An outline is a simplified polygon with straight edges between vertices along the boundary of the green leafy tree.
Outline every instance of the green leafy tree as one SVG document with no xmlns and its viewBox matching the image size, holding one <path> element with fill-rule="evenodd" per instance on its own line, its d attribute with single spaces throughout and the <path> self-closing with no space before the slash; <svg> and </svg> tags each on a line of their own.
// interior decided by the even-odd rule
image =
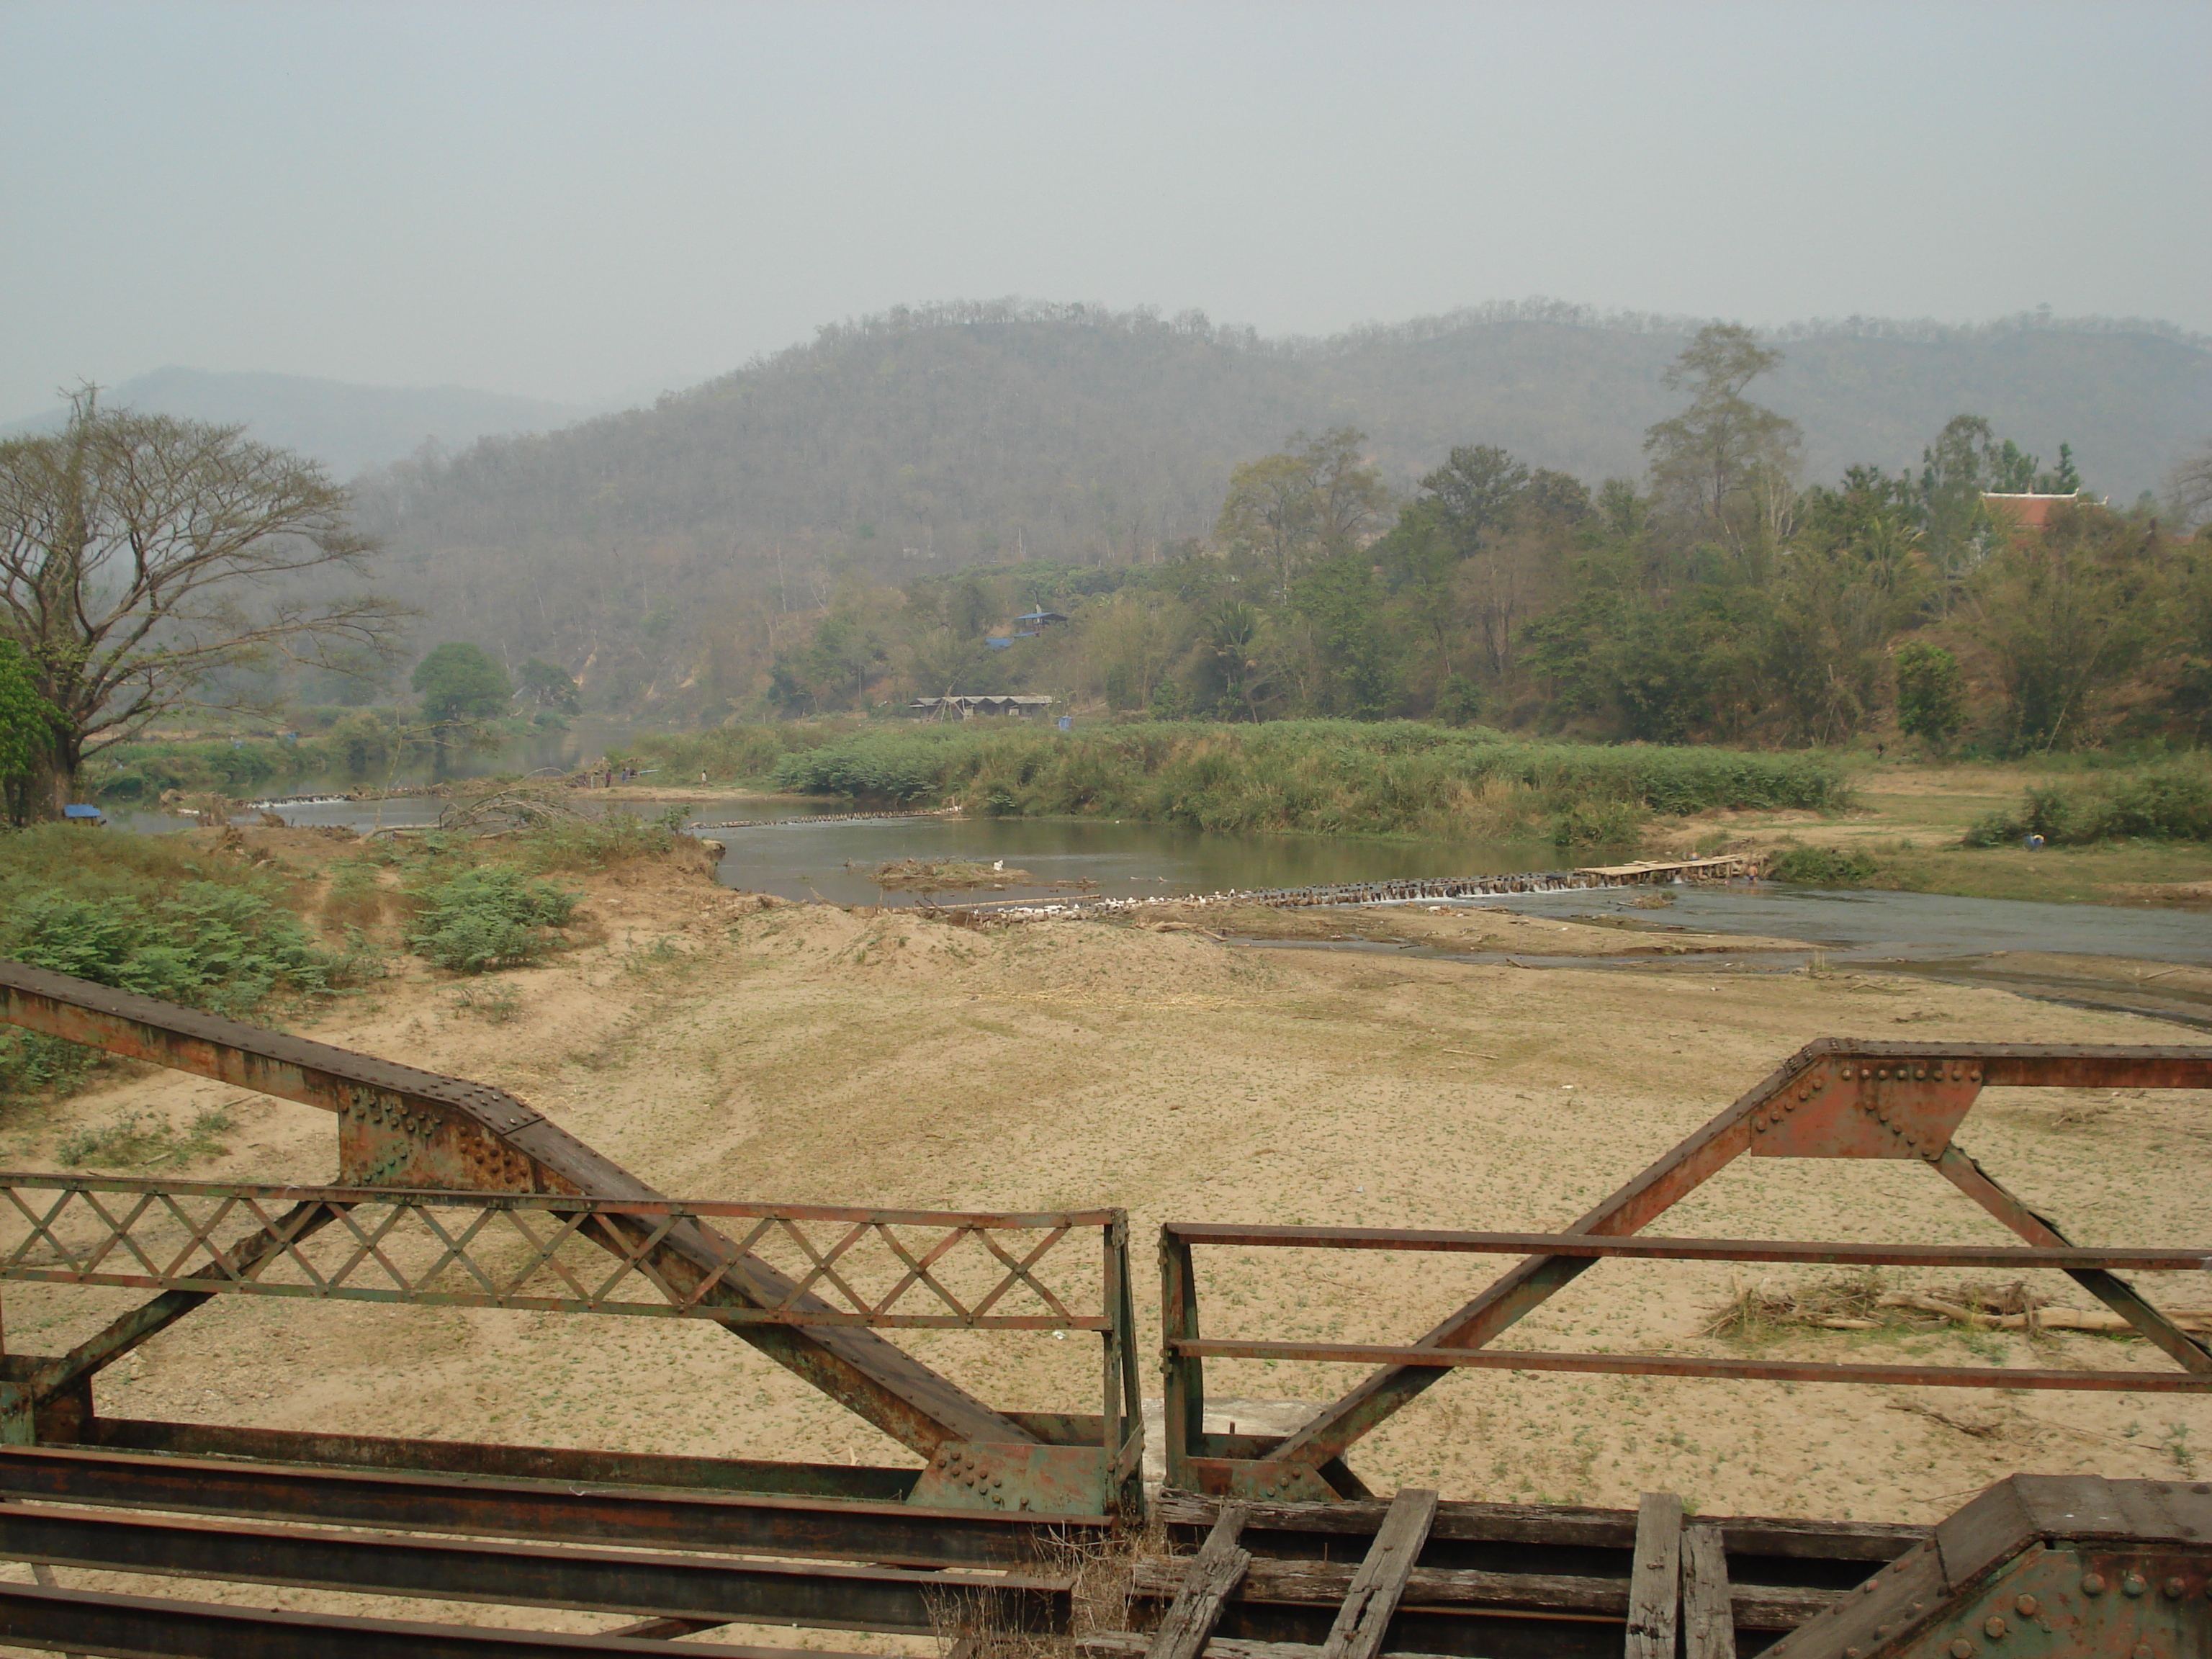
<svg viewBox="0 0 2212 1659">
<path fill-rule="evenodd" d="M 1346 426 L 1309 440 L 1304 433 L 1293 434 L 1286 451 L 1236 467 L 1216 526 L 1216 540 L 1231 553 L 1249 559 L 1268 572 L 1276 603 L 1286 602 L 1291 583 L 1306 567 L 1356 547 L 1386 509 L 1389 495 L 1378 471 L 1360 458 L 1366 434 Z"/>
<path fill-rule="evenodd" d="M 103 408 L 89 387 L 75 397 L 60 433 L 0 441 L 0 633 L 17 645 L 48 711 L 17 806 L 32 817 L 57 817 L 87 757 L 137 734 L 159 716 L 188 708 L 270 709 L 266 680 L 252 672 L 280 663 L 341 668 L 391 651 L 404 608 L 375 597 L 324 597 L 331 574 L 358 572 L 374 547 L 349 523 L 349 497 L 317 463 L 244 437 L 244 428 Z"/>
<path fill-rule="evenodd" d="M 414 670 L 410 686 L 422 696 L 424 719 L 435 725 L 495 718 L 505 713 L 515 690 L 501 665 L 482 647 L 471 643 L 448 642 L 435 647 Z"/>
<path fill-rule="evenodd" d="M 1899 648 L 1894 658 L 1897 683 L 1897 714 L 1899 727 L 1905 734 L 1923 738 L 1940 753 L 1963 726 L 1966 711 L 1964 676 L 1955 656 L 1948 648 L 1912 641 Z"/>
<path fill-rule="evenodd" d="M 578 712 L 580 705 L 580 689 L 575 678 L 559 665 L 532 656 L 524 662 L 518 674 L 519 691 L 540 708 L 570 715 Z"/>
<path fill-rule="evenodd" d="M 1691 389 L 1691 404 L 1681 414 L 1649 428 L 1644 441 L 1655 501 L 1692 533 L 1731 547 L 1745 558 L 1753 576 L 1763 574 L 1759 556 L 1779 538 L 1778 518 L 1796 495 L 1790 480 L 1802 439 L 1796 422 L 1743 397 L 1749 382 L 1778 365 L 1782 353 L 1759 346 L 1752 331 L 1741 325 L 1714 324 L 1703 328 L 1662 378 L 1669 390 Z"/>
<path fill-rule="evenodd" d="M 2076 741 L 2094 715 L 2100 696 L 2130 672 L 2161 634 L 2166 592 L 2143 543 L 2157 532 L 2100 507 L 2077 505 L 2056 511 L 2043 533 L 2020 538 L 1991 558 L 1977 575 L 1976 629 L 1993 653 L 2007 696 L 2010 746 L 2023 751 L 2046 751 Z"/>
<path fill-rule="evenodd" d="M 1267 688 L 1267 674 L 1261 659 L 1264 619 L 1259 608 L 1248 601 L 1232 599 L 1216 605 L 1200 619 L 1199 632 L 1200 660 L 1212 683 L 1218 702 L 1232 713 L 1256 721 L 1260 717 L 1259 701 Z M 1167 702 L 1177 719 L 1182 713 L 1172 696 Z M 1161 705 L 1158 691 L 1152 699 L 1156 713 Z"/>
<path fill-rule="evenodd" d="M 2201 444 L 2174 467 L 2168 478 L 2166 497 L 2179 526 L 2185 532 L 2212 519 L 2212 441 Z"/>
<path fill-rule="evenodd" d="M 0 787 L 6 788 L 9 821 L 21 824 L 29 817 L 26 785 L 51 740 L 54 714 L 40 694 L 33 669 L 20 647 L 12 641 L 0 637 Z"/>
<path fill-rule="evenodd" d="M 1357 719 L 1376 719 L 1387 713 L 1391 698 L 1391 646 L 1382 624 L 1372 566 L 1365 554 L 1351 550 L 1316 567 L 1300 580 L 1292 595 L 1296 608 L 1310 626 L 1322 670 L 1318 700 L 1322 713 Z"/>
</svg>

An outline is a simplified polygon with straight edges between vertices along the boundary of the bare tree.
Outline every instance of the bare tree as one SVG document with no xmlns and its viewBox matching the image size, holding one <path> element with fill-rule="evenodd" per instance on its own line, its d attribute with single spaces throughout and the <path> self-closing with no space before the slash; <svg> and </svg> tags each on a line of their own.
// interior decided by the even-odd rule
<svg viewBox="0 0 2212 1659">
<path fill-rule="evenodd" d="M 2212 517 L 2212 441 L 2207 441 L 2174 467 L 2168 482 L 2168 496 L 2172 511 L 2185 531 Z"/>
<path fill-rule="evenodd" d="M 374 544 L 348 525 L 349 496 L 317 463 L 243 437 L 243 428 L 100 408 L 89 386 L 74 397 L 61 433 L 0 442 L 0 632 L 21 647 L 52 725 L 21 803 L 25 817 L 57 817 L 82 760 L 174 710 L 257 707 L 257 700 L 222 677 L 285 661 L 340 669 L 388 653 L 404 607 L 374 596 L 315 597 L 293 580 L 330 566 L 357 573 Z"/>
</svg>

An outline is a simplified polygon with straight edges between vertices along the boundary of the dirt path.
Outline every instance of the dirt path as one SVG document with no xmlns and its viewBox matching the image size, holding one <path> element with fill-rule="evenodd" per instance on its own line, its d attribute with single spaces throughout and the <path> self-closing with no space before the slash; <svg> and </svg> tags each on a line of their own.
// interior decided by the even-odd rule
<svg viewBox="0 0 2212 1659">
<path fill-rule="evenodd" d="M 635 872 L 591 884 L 604 943 L 498 981 L 516 1000 L 503 1024 L 461 1009 L 455 984 L 415 970 L 299 1028 L 320 1038 L 507 1087 L 672 1194 L 987 1209 L 1118 1204 L 1131 1211 L 1148 1389 L 1154 1391 L 1152 1239 L 1165 1218 L 1535 1230 L 1559 1227 L 1703 1122 L 1804 1042 L 1827 1036 L 2170 1043 L 2172 1025 L 2022 1000 L 2006 992 L 1890 977 L 1516 969 L 1357 953 L 1231 948 L 1201 934 L 1071 921 L 977 933 L 915 917 L 761 903 L 674 874 Z M 1444 1381 L 1351 1455 L 1370 1486 L 1435 1485 L 1450 1497 L 1633 1504 L 1639 1490 L 1675 1489 L 1701 1510 L 1929 1521 L 2012 1470 L 2184 1476 L 2212 1446 L 2212 1402 L 2174 1396 L 1937 1391 L 1464 1373 Z M 303 1428 L 820 1460 L 907 1462 L 900 1450 L 717 1331 L 651 1322 L 224 1302 L 196 1315 L 100 1382 L 102 1412 Z M 2202 1243 L 2212 1097 L 2012 1091 L 1987 1097 L 1960 1138 L 1984 1162 L 2085 1240 L 2168 1244 Z M 1479 1259 L 1218 1252 L 1201 1263 L 1209 1334 L 1410 1341 L 1498 1268 Z M 2011 1241 L 1919 1165 L 1759 1162 L 1725 1171 L 1653 1231 L 1692 1235 Z M 228 1156 L 194 1166 L 193 1176 L 324 1181 L 333 1168 L 331 1124 L 319 1114 L 163 1073 L 119 1080 L 6 1133 L 13 1167 L 51 1167 L 59 1135 L 136 1108 L 182 1121 L 203 1106 L 243 1099 Z M 1532 1346 L 1725 1352 L 1699 1328 L 1759 1269 L 1608 1263 L 1522 1324 L 1513 1340 Z M 1097 1352 L 1086 1339 L 924 1334 L 911 1346 L 997 1405 L 1095 1411 Z M 2142 1344 L 2094 1337 L 1805 1333 L 1767 1344 L 1772 1354 L 2162 1369 Z M 123 1295 L 9 1286 L 10 1346 L 52 1352 Z M 1355 1379 L 1344 1368 L 1254 1363 L 1217 1366 L 1214 1391 L 1262 1401 L 1325 1400 Z M 1553 953 L 1642 942 L 1592 927 L 1547 938 Z M 308 1595 L 240 1589 L 256 1605 L 306 1605 Z M 426 1617 L 434 1610 L 348 1598 L 346 1606 Z"/>
</svg>

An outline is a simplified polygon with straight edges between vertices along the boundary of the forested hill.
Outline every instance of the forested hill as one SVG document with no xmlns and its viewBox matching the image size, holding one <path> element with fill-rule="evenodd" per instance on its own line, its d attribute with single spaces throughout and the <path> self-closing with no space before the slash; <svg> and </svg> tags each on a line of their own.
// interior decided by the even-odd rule
<svg viewBox="0 0 2212 1659">
<path fill-rule="evenodd" d="M 1024 557 L 1124 563 L 1210 530 L 1232 465 L 1280 447 L 1291 432 L 1352 424 L 1367 432 L 1387 477 L 1407 487 L 1456 444 L 1490 444 L 1589 480 L 1640 474 L 1644 428 L 1680 407 L 1661 378 L 1696 325 L 1679 319 L 1605 319 L 1554 305 L 1503 307 L 1316 342 L 1269 342 L 1244 331 L 1086 307 L 997 305 L 908 310 L 823 331 L 817 340 L 640 409 L 539 436 L 487 438 L 445 461 L 405 461 L 362 480 L 363 526 L 386 540 L 393 585 L 438 617 L 434 633 L 576 664 L 602 649 L 659 654 L 631 630 L 684 632 L 684 619 L 757 583 L 775 590 L 780 611 L 819 603 L 839 570 L 893 579 Z M 2159 325 L 2025 319 L 1970 329 L 1874 323 L 1799 326 L 1771 337 L 1786 356 L 1754 395 L 1803 426 L 1805 477 L 1831 480 L 1854 461 L 1904 467 L 1954 415 L 1970 411 L 2047 459 L 2069 441 L 2087 485 L 2123 504 L 2159 484 L 2177 457 L 2212 433 L 2212 343 Z"/>
</svg>

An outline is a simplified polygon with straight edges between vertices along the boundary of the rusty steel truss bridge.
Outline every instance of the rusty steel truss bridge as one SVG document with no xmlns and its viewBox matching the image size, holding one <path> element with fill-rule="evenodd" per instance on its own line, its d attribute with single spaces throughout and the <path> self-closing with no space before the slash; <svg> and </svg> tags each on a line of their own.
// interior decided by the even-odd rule
<svg viewBox="0 0 2212 1659">
<path fill-rule="evenodd" d="M 1784 1518 L 1690 1517 L 1664 1492 L 1632 1511 L 1451 1503 L 1417 1490 L 1378 1498 L 1346 1462 L 1358 1442 L 1455 1368 L 1947 1387 L 2196 1393 L 2212 1391 L 2212 1352 L 2142 1288 L 2212 1267 L 2212 1247 L 2078 1245 L 1954 1139 L 1985 1088 L 2212 1089 L 2212 1048 L 1814 1042 L 1585 1215 L 1551 1234 L 1170 1222 L 1160 1228 L 1165 1489 L 1148 1498 L 1127 1216 L 1116 1208 L 1007 1213 L 670 1200 L 507 1093 L 10 963 L 0 963 L 0 1021 L 330 1112 L 337 1127 L 337 1180 L 328 1187 L 0 1172 L 0 1281 L 149 1293 L 64 1352 L 0 1352 L 0 1560 L 31 1564 L 34 1583 L 0 1583 L 0 1646 L 108 1655 L 391 1656 L 714 1653 L 770 1659 L 791 1650 L 672 1639 L 738 1625 L 1067 1644 L 1096 1659 L 1379 1659 L 1380 1655 L 1954 1659 L 2074 1653 L 2153 1659 L 2212 1656 L 2212 1484 L 2013 1478 L 1933 1528 Z M 700 1322 L 722 1327 L 906 1449 L 903 1465 L 872 1467 L 416 1439 L 111 1417 L 97 1409 L 102 1370 L 221 1296 Z M 1504 1347 L 1509 1328 L 1585 1272 L 1620 1259 L 2063 1272 L 2165 1356 L 2154 1368 L 1936 1366 Z M 2021 1238 L 2019 1246 L 1674 1237 L 1644 1230 L 1739 1158 L 1880 1159 L 1922 1164 Z M 1488 1288 L 1398 1345 L 1206 1335 L 1199 1316 L 1205 1251 L 1431 1252 L 1511 1258 Z M 1097 1340 L 1097 1403 L 1046 1413 L 994 1407 L 898 1345 L 897 1332 L 1078 1332 Z M 1205 1365 L 1256 1358 L 1364 1366 L 1365 1377 L 1287 1436 L 1209 1431 Z M 591 1612 L 625 1621 L 593 1635 L 258 1607 L 209 1586 L 279 1585 L 348 1595 Z M 1136 1560 L 1129 1629 L 1073 1632 L 1076 1560 L 1126 1546 L 1148 1513 L 1193 1554 Z M 191 1580 L 174 1596 L 64 1586 L 55 1568 Z"/>
</svg>

